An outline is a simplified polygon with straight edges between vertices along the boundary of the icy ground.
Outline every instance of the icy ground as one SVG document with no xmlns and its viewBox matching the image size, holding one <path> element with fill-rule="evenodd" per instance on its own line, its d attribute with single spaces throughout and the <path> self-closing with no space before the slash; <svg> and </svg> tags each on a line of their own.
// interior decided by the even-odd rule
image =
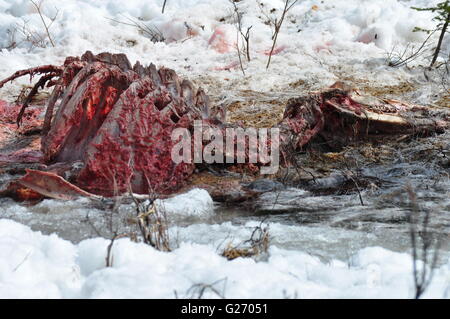
<svg viewBox="0 0 450 319">
<path fill-rule="evenodd" d="M 358 206 L 358 196 L 299 196 L 300 189 L 293 200 L 287 191 L 285 204 L 268 222 L 272 241 L 268 257 L 258 261 L 241 258 L 229 261 L 220 256 L 220 249 L 229 242 L 247 240 L 262 217 L 254 211 L 240 211 L 216 206 L 204 190 L 195 191 L 161 203 L 171 215 L 171 238 L 176 249 L 170 253 L 159 252 L 148 246 L 134 243 L 125 238 L 117 240 L 112 251 L 113 267 L 105 268 L 105 258 L 109 240 L 98 236 L 86 219 L 87 215 L 104 237 L 108 237 L 102 210 L 83 200 L 70 203 L 47 200 L 29 208 L 4 198 L 0 202 L 0 298 L 41 298 L 102 298 L 195 297 L 194 284 L 214 284 L 215 289 L 228 298 L 264 297 L 269 298 L 391 298 L 411 298 L 413 293 L 409 242 L 402 203 L 387 204 L 389 192 L 363 193 L 369 207 Z M 265 22 L 273 7 L 278 15 L 283 4 L 281 0 L 263 1 L 263 13 L 254 0 L 242 0 L 237 4 L 243 15 L 244 28 L 251 26 L 251 62 L 243 61 L 245 76 L 240 69 L 235 48 L 236 34 L 230 2 L 226 0 L 168 0 L 165 14 L 160 14 L 163 0 L 141 1 L 45 0 L 41 8 L 48 24 L 56 17 L 49 30 L 55 47 L 50 44 L 34 6 L 27 0 L 0 0 L 0 78 L 4 78 L 17 70 L 43 64 L 61 64 L 67 55 L 81 55 L 84 51 L 126 53 L 130 59 L 172 68 L 205 88 L 216 103 L 234 103 L 252 99 L 245 114 L 264 113 L 268 106 L 284 105 L 285 98 L 330 85 L 337 80 L 344 80 L 370 93 L 392 96 L 427 105 L 439 104 L 444 94 L 438 80 L 427 82 L 422 69 L 413 67 L 428 63 L 422 57 L 403 68 L 388 67 L 386 59 L 388 52 L 402 52 L 406 46 L 419 47 L 425 37 L 424 33 L 412 32 L 413 27 L 432 28 L 431 13 L 411 10 L 410 6 L 429 6 L 438 0 L 359 0 L 301 0 L 289 13 L 283 26 L 269 71 L 265 69 L 271 42 L 271 29 Z M 410 180 L 420 191 L 419 195 L 426 205 L 442 212 L 437 223 L 449 227 L 449 183 L 436 169 L 436 157 L 426 163 L 398 163 L 388 169 L 370 168 L 365 174 L 390 178 L 399 189 Z M 447 252 L 443 257 L 425 297 L 440 298 L 449 297 L 450 265 Z M 154 43 L 135 27 L 123 24 L 138 21 L 162 33 L 166 41 Z M 0 99 L 12 100 L 28 82 L 26 78 L 0 89 Z M 407 152 L 433 152 L 435 143 L 445 141 L 445 136 Z M 444 55 L 449 53 L 450 41 L 448 36 L 443 47 Z M 26 38 L 31 34 L 43 40 L 36 42 Z M 209 290 L 205 297 L 220 297 Z M 267 201 L 254 209 L 263 211 Z M 448 253 L 448 232 L 444 247 Z"/>
</svg>

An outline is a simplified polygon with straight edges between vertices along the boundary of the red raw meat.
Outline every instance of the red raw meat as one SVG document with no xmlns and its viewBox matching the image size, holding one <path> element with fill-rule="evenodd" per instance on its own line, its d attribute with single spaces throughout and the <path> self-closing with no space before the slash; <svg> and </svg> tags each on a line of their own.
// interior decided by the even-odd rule
<svg viewBox="0 0 450 319">
<path fill-rule="evenodd" d="M 76 196 L 91 196 L 90 193 L 109 196 L 130 191 L 142 194 L 170 194 L 181 188 L 194 171 L 194 163 L 173 163 L 171 156 L 173 145 L 171 138 L 172 130 L 179 128 L 187 128 L 192 132 L 195 120 L 202 120 L 205 125 L 222 130 L 234 126 L 223 122 L 225 110 L 219 107 L 211 111 L 208 97 L 202 89 L 197 89 L 190 81 L 180 79 L 173 70 L 162 68 L 158 69 L 152 64 L 146 68 L 138 62 L 132 67 L 125 55 L 105 53 L 94 55 L 89 50 L 81 57 L 68 57 L 62 67 L 46 66 L 20 71 L 0 83 L 0 88 L 7 82 L 24 75 L 43 74 L 22 106 L 10 106 L 0 101 L 1 122 L 0 143 L 2 135 L 13 136 L 10 126 L 16 122 L 42 128 L 42 157 L 36 148 L 13 148 L 7 152 L 0 148 L 0 162 L 10 162 L 12 158 L 23 162 L 44 161 L 49 172 L 30 171 L 18 182 L 43 195 L 58 198 L 72 198 Z M 448 126 L 448 118 L 430 118 L 427 108 L 408 105 L 397 101 L 364 97 L 338 83 L 330 88 L 290 100 L 285 110 L 282 121 L 276 126 L 280 129 L 282 163 L 290 165 L 290 157 L 316 137 L 321 137 L 329 144 L 344 144 L 356 139 L 396 134 L 427 134 L 442 130 Z M 49 99 L 44 120 L 37 108 L 27 107 L 32 96 L 44 85 L 55 87 Z M 62 178 L 67 172 L 71 171 L 71 184 Z M 260 164 L 247 164 L 253 171 Z M 81 163 L 81 167 L 73 171 L 74 163 Z M 275 142 L 268 139 L 268 146 Z"/>
</svg>

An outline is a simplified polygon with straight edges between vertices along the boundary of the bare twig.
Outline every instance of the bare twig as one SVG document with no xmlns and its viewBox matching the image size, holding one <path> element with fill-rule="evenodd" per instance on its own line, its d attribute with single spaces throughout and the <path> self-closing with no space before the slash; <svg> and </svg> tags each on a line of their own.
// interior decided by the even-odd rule
<svg viewBox="0 0 450 319">
<path fill-rule="evenodd" d="M 269 24 L 273 27 L 272 41 L 272 46 L 270 51 L 269 54 L 268 63 L 267 61 L 266 69 L 268 69 L 270 65 L 272 55 L 276 45 L 279 33 L 287 13 L 298 1 L 299 0 L 285 0 L 285 2 L 283 10 L 280 19 L 276 18 L 274 19 L 270 18 L 268 14 L 264 12 L 262 6 L 258 1 L 258 5 L 260 6 L 261 11 L 268 19 Z"/>
<path fill-rule="evenodd" d="M 26 261 L 28 259 L 32 252 L 32 250 L 30 250 L 20 263 L 13 269 L 13 272 L 16 272 Z"/>
<path fill-rule="evenodd" d="M 352 176 L 354 175 L 347 162 L 345 160 L 343 163 L 346 167 L 348 171 L 348 173 L 343 172 L 345 177 L 350 179 L 354 184 L 358 193 L 359 198 L 361 205 L 361 206 L 365 206 L 360 189 L 356 179 Z"/>
<path fill-rule="evenodd" d="M 116 232 L 111 239 L 110 242 L 107 247 L 107 253 L 105 259 L 106 268 L 107 267 L 112 267 L 113 265 L 113 259 L 114 261 L 112 254 L 112 248 L 117 237 L 117 236 Z"/>
<path fill-rule="evenodd" d="M 16 37 L 17 31 L 18 33 L 17 27 L 11 29 L 7 29 L 6 33 L 9 38 L 8 44 L 5 48 L 4 46 L 3 48 L 8 50 L 16 48 L 21 42 L 18 43 Z"/>
<path fill-rule="evenodd" d="M 438 21 L 435 31 L 440 31 L 440 35 L 436 46 L 433 53 L 431 62 L 429 66 L 429 70 L 433 67 L 440 53 L 444 37 L 447 32 L 449 32 L 448 29 L 450 22 L 450 0 L 446 0 L 436 4 L 435 6 L 423 8 L 417 7 L 410 7 L 413 9 L 419 11 L 429 11 L 436 14 L 431 20 Z M 429 33 L 432 31 L 418 27 L 417 27 L 412 31 L 420 31 Z"/>
<path fill-rule="evenodd" d="M 130 22 L 126 22 L 114 19 L 108 18 L 107 19 L 115 22 L 121 24 L 136 27 L 140 33 L 149 37 L 152 42 L 162 42 L 166 41 L 161 31 L 155 26 L 151 26 L 151 27 L 144 23 L 139 21 L 140 20 L 134 20 L 131 18 L 127 17 L 123 15 L 124 19 L 128 20 Z"/>
<path fill-rule="evenodd" d="M 58 9 L 54 17 L 49 20 L 51 20 L 50 24 L 46 25 L 48 24 L 46 23 L 42 13 L 41 8 L 43 1 L 41 1 L 38 3 L 32 0 L 30 0 L 30 1 L 36 9 L 38 14 L 39 14 L 41 20 L 48 38 L 53 48 L 54 46 L 55 48 L 55 44 L 53 40 L 49 30 L 51 26 L 56 19 L 57 16 L 59 12 Z"/>
<path fill-rule="evenodd" d="M 16 30 L 21 34 L 24 39 L 24 41 L 22 41 L 30 44 L 30 49 L 34 48 L 32 47 L 37 47 L 44 48 L 47 46 L 47 42 L 43 36 L 34 30 L 31 29 L 28 24 L 29 22 L 24 19 L 23 18 L 23 22 L 22 26 L 21 26 L 17 24 L 16 26 Z"/>
<path fill-rule="evenodd" d="M 241 70 L 244 76 L 245 76 L 245 72 L 243 66 L 241 55 L 241 53 L 239 47 L 239 33 L 237 33 L 237 37 L 236 46 L 239 62 Z"/>
<path fill-rule="evenodd" d="M 447 16 L 446 20 L 443 26 L 442 27 L 440 35 L 437 46 L 434 53 L 433 58 L 430 65 L 430 68 L 434 65 L 439 55 L 441 48 L 444 36 L 447 31 L 450 21 L 450 11 Z"/>
<path fill-rule="evenodd" d="M 88 223 L 98 237 L 110 238 L 110 241 L 106 249 L 105 264 L 106 267 L 113 267 L 114 258 L 112 253 L 112 249 L 116 240 L 121 238 L 128 237 L 132 238 L 132 233 L 119 233 L 119 224 L 117 221 L 120 214 L 119 208 L 122 202 L 122 196 L 119 196 L 118 188 L 115 176 L 113 174 L 112 176 L 114 188 L 114 202 L 112 207 L 105 212 L 102 221 L 102 227 L 104 224 L 107 231 L 104 235 L 99 228 L 97 228 L 90 218 L 88 213 L 84 221 Z"/>
<path fill-rule="evenodd" d="M 167 252 L 171 251 L 170 244 L 170 238 L 168 228 L 168 222 L 166 212 L 164 209 L 157 209 L 155 203 L 156 197 L 149 194 L 150 199 L 148 203 L 139 201 L 134 195 L 131 190 L 131 186 L 129 186 L 129 193 L 136 206 L 136 213 L 137 221 L 144 243 L 149 245 L 158 250 Z"/>
<path fill-rule="evenodd" d="M 426 48 L 430 46 L 428 42 L 433 34 L 438 30 L 436 29 L 432 31 L 417 50 L 413 51 L 407 56 L 406 55 L 409 48 L 410 50 L 410 46 L 408 43 L 402 53 L 395 52 L 395 45 L 392 49 L 387 55 L 388 65 L 392 67 L 399 67 L 405 65 L 421 56 L 424 52 Z"/>
<path fill-rule="evenodd" d="M 164 0 L 162 8 L 162 14 L 164 14 L 165 9 L 167 1 L 168 0 Z"/>
<path fill-rule="evenodd" d="M 432 279 L 438 262 L 440 243 L 440 238 L 434 238 L 432 231 L 429 230 L 430 216 L 430 210 L 425 210 L 423 218 L 421 222 L 419 221 L 420 215 L 420 208 L 418 203 L 416 194 L 411 185 L 407 185 L 406 190 L 410 203 L 410 213 L 409 217 L 410 225 L 410 235 L 412 248 L 413 268 L 413 274 L 415 289 L 415 299 L 419 299 L 428 287 Z M 418 264 L 420 259 L 422 262 L 422 266 L 419 270 Z M 418 229 L 419 223 L 420 223 L 422 228 Z M 421 237 L 422 245 L 420 243 L 419 236 Z"/>
<path fill-rule="evenodd" d="M 221 255 L 225 257 L 230 260 L 240 257 L 249 257 L 258 256 L 268 251 L 270 241 L 269 228 L 268 226 L 263 227 L 263 223 L 264 224 L 267 217 L 261 221 L 259 225 L 254 228 L 251 235 L 249 239 L 242 242 L 237 245 L 228 244 L 226 248 L 223 251 Z"/>
<path fill-rule="evenodd" d="M 222 299 L 225 299 L 225 291 L 227 282 L 227 278 L 223 278 L 223 279 L 218 280 L 210 284 L 200 283 L 192 285 L 187 291 L 186 293 L 189 297 L 190 294 L 190 299 L 201 299 L 208 290 L 210 291 Z M 222 291 L 220 291 L 216 288 L 214 287 L 223 281 L 224 285 L 224 286 Z"/>
<path fill-rule="evenodd" d="M 232 5 L 233 5 L 235 17 L 235 21 L 238 32 L 238 36 L 240 33 L 242 39 L 245 44 L 244 46 L 245 48 L 245 53 L 248 63 L 251 59 L 250 54 L 250 31 L 252 27 L 253 26 L 247 27 L 247 28 L 245 32 L 243 31 L 242 20 L 242 15 L 243 15 L 239 10 L 237 4 L 234 0 L 229 0 Z M 239 36 L 238 37 L 238 42 L 239 40 Z"/>
</svg>

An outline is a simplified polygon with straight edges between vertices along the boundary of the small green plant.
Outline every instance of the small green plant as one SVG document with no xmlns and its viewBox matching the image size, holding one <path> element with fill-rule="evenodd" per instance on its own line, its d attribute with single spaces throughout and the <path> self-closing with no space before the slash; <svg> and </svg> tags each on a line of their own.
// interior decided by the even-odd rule
<svg viewBox="0 0 450 319">
<path fill-rule="evenodd" d="M 411 7 L 414 9 L 420 11 L 430 11 L 436 14 L 433 20 L 438 21 L 438 25 L 437 25 L 435 30 L 429 30 L 417 27 L 412 31 L 420 31 L 425 32 L 429 34 L 435 31 L 440 31 L 440 36 L 431 61 L 430 68 L 434 65 L 439 55 L 445 34 L 449 32 L 448 28 L 450 21 L 450 1 L 446 0 L 437 4 L 435 7 L 423 8 Z"/>
</svg>

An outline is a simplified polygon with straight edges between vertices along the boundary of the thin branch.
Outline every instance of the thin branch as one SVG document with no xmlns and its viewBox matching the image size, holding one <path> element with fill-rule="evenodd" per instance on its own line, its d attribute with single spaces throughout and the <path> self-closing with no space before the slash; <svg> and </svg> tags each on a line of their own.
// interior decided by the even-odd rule
<svg viewBox="0 0 450 319">
<path fill-rule="evenodd" d="M 415 299 L 419 299 L 431 283 L 438 262 L 440 245 L 440 239 L 436 238 L 435 244 L 433 247 L 433 235 L 429 228 L 430 218 L 430 210 L 425 210 L 423 220 L 420 229 L 418 229 L 420 213 L 420 208 L 417 201 L 417 196 L 411 185 L 407 185 L 406 190 L 410 204 L 410 213 L 409 217 L 410 227 L 410 236 L 412 249 L 413 267 L 413 276 L 415 288 Z M 422 245 L 419 246 L 418 234 L 422 239 Z M 422 262 L 422 266 L 419 270 L 418 263 L 420 259 Z"/>
<path fill-rule="evenodd" d="M 245 72 L 243 66 L 241 55 L 241 53 L 239 47 L 239 33 L 237 33 L 237 36 L 236 47 L 239 61 L 241 70 L 244 76 L 245 76 Z"/>
<path fill-rule="evenodd" d="M 392 61 L 395 54 L 393 53 L 395 46 L 394 47 L 388 55 L 389 65 L 389 66 L 394 67 L 398 67 L 407 64 L 407 63 L 416 59 L 421 55 L 423 51 L 426 47 L 428 42 L 431 37 L 437 30 L 436 28 L 435 30 L 431 31 L 428 36 L 417 50 L 409 55 L 407 58 L 404 58 L 409 47 L 409 43 L 406 47 L 402 54 L 397 54 L 397 61 L 395 62 Z"/>
<path fill-rule="evenodd" d="M 33 4 L 37 11 L 39 15 L 46 32 L 48 38 L 53 48 L 54 46 L 55 48 L 55 44 L 51 36 L 49 29 L 55 20 L 59 12 L 60 11 L 57 11 L 53 19 L 52 17 L 51 22 L 48 26 L 44 19 L 41 10 L 42 1 L 39 2 L 39 4 L 32 0 L 29 1 Z"/>
<path fill-rule="evenodd" d="M 433 66 L 437 59 L 441 49 L 441 47 L 445 33 L 447 32 L 447 29 L 449 25 L 450 19 L 450 11 L 447 16 L 446 20 L 442 28 L 441 32 L 436 49 L 434 53 L 433 58 L 430 65 L 430 69 Z"/>
<path fill-rule="evenodd" d="M 243 31 L 242 20 L 242 13 L 240 12 L 236 3 L 234 0 L 229 0 L 229 2 L 233 5 L 235 16 L 235 21 L 238 32 L 238 36 L 240 33 L 242 39 L 245 44 L 245 51 L 248 63 L 251 59 L 250 56 L 250 31 L 252 28 L 252 26 L 248 27 L 247 28 L 246 32 Z M 238 44 L 239 39 L 239 35 L 238 38 L 237 42 Z"/>
<path fill-rule="evenodd" d="M 200 299 L 204 296 L 205 292 L 209 290 L 210 291 L 222 299 L 225 299 L 225 293 L 227 281 L 227 277 L 222 279 L 218 280 L 210 284 L 199 283 L 193 285 L 187 290 L 186 295 L 190 295 L 190 299 L 191 299 L 195 298 Z M 224 286 L 222 292 L 215 288 L 214 286 L 224 281 Z"/>
<path fill-rule="evenodd" d="M 273 41 L 268 60 L 266 67 L 266 69 L 268 69 L 270 65 L 272 55 L 276 45 L 278 37 L 280 31 L 286 15 L 289 10 L 299 1 L 297 0 L 285 0 L 285 3 L 283 11 L 281 16 L 279 20 L 275 19 L 274 21 L 270 20 L 274 27 L 274 32 L 272 38 Z"/>
<path fill-rule="evenodd" d="M 125 25 L 132 26 L 136 28 L 143 34 L 148 36 L 152 42 L 162 42 L 166 41 L 161 31 L 155 26 L 150 27 L 144 23 L 132 19 L 123 15 L 122 15 L 125 19 L 129 21 L 129 23 L 118 20 L 110 18 L 107 18 L 108 20 L 113 21 L 117 23 Z"/>
</svg>

